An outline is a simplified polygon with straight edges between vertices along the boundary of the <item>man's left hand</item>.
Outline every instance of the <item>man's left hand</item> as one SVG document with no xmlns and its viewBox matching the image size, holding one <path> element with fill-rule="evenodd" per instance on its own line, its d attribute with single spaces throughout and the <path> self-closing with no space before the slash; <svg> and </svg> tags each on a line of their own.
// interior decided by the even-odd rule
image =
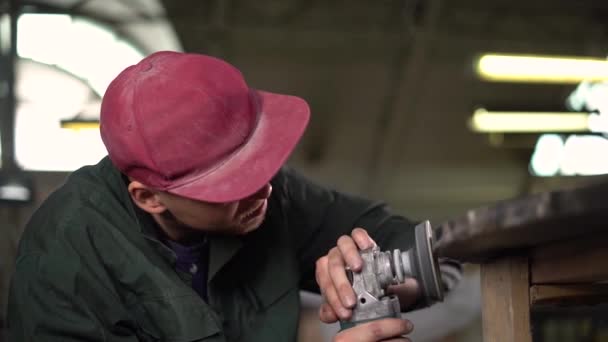
<svg viewBox="0 0 608 342">
<path fill-rule="evenodd" d="M 389 286 L 387 293 L 396 295 L 399 299 L 399 301 L 401 308 L 401 312 L 406 311 L 414 305 L 417 301 L 420 295 L 420 289 L 417 281 L 413 278 L 407 278 L 403 284 Z"/>
</svg>

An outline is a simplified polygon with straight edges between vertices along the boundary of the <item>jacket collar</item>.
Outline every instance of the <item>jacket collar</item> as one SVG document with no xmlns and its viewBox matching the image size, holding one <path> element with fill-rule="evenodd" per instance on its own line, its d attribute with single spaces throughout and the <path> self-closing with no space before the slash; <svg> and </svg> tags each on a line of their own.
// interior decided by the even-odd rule
<svg viewBox="0 0 608 342">
<path fill-rule="evenodd" d="M 119 170 L 115 168 L 107 156 L 100 163 L 100 169 L 107 183 L 120 202 L 137 224 L 137 228 L 142 235 L 156 247 L 155 249 L 173 264 L 176 258 L 175 253 L 163 243 L 159 228 L 152 216 L 141 209 L 134 204 L 127 190 L 128 179 Z M 233 258 L 243 245 L 243 238 L 239 236 L 209 235 L 209 272 L 208 277 L 209 281 L 213 280 L 214 276 Z"/>
</svg>

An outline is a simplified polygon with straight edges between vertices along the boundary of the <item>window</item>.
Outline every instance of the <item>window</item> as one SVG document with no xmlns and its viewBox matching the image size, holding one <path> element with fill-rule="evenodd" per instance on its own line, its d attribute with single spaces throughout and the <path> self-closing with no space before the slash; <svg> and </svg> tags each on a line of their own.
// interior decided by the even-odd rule
<svg viewBox="0 0 608 342">
<path fill-rule="evenodd" d="M 61 127 L 61 120 L 79 119 L 98 120 L 100 99 L 109 83 L 122 69 L 139 61 L 145 54 L 107 28 L 88 19 L 58 14 L 23 14 L 18 21 L 18 37 L 17 52 L 19 57 L 16 73 L 16 88 L 17 104 L 15 126 L 15 151 L 17 163 L 26 170 L 71 171 L 83 165 L 95 163 L 107 154 L 97 129 L 69 129 Z"/>
</svg>

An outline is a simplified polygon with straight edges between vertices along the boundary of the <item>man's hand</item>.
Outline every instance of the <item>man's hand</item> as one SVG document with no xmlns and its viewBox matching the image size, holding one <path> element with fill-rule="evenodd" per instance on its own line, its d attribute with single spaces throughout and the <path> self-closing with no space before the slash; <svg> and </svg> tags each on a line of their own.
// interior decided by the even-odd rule
<svg viewBox="0 0 608 342">
<path fill-rule="evenodd" d="M 337 246 L 331 249 L 327 255 L 319 259 L 316 264 L 316 279 L 321 291 L 324 301 L 319 310 L 319 318 L 326 323 L 332 323 L 338 320 L 348 320 L 352 314 L 352 309 L 355 305 L 357 299 L 351 284 L 346 275 L 346 266 L 355 272 L 361 271 L 363 261 L 360 255 L 359 250 L 373 248 L 376 244 L 363 228 L 355 228 L 349 236 L 345 235 L 340 237 L 337 242 Z M 388 287 L 388 292 L 397 295 L 401 305 L 401 309 L 405 310 L 417 301 L 420 292 L 416 279 L 408 279 L 402 284 Z"/>
<path fill-rule="evenodd" d="M 346 320 L 350 318 L 352 314 L 352 309 L 355 305 L 357 300 L 351 284 L 346 275 L 346 265 L 355 272 L 361 271 L 363 261 L 358 251 L 376 246 L 374 242 L 364 229 L 356 228 L 352 231 L 351 236 L 344 235 L 339 238 L 337 242 L 337 246 L 331 249 L 327 255 L 317 260 L 316 267 L 316 280 L 320 288 L 324 301 L 320 308 L 319 314 L 321 321 L 328 323 L 332 323 L 338 320 Z"/>
<path fill-rule="evenodd" d="M 392 285 L 387 288 L 387 293 L 395 295 L 399 298 L 400 307 L 402 312 L 406 311 L 412 307 L 417 301 L 420 296 L 420 289 L 417 281 L 413 278 L 407 278 L 404 283 L 397 285 Z"/>
<path fill-rule="evenodd" d="M 401 336 L 411 332 L 413 328 L 411 322 L 402 319 L 392 318 L 388 318 L 362 324 L 342 331 L 334 337 L 334 342 L 377 342 L 375 341 L 411 342 L 408 338 Z"/>
</svg>

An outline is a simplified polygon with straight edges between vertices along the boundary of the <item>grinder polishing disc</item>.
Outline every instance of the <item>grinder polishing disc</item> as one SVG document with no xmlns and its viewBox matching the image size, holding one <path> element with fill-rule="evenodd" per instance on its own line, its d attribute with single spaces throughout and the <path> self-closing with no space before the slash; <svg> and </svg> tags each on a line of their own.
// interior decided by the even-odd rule
<svg viewBox="0 0 608 342">
<path fill-rule="evenodd" d="M 439 265 L 437 258 L 433 253 L 434 239 L 433 231 L 429 221 L 423 221 L 415 227 L 415 233 L 416 247 L 414 253 L 414 260 L 416 267 L 421 290 L 426 306 L 443 300 L 443 287 L 441 282 Z"/>
</svg>

